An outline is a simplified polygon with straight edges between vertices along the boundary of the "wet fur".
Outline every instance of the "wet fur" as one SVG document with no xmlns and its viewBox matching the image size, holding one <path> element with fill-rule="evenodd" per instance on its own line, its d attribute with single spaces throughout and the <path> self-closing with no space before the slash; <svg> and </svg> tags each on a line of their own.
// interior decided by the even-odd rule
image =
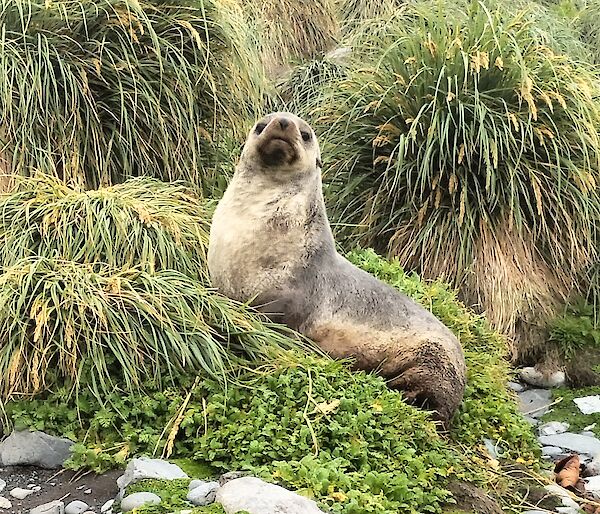
<svg viewBox="0 0 600 514">
<path fill-rule="evenodd" d="M 437 318 L 403 294 L 356 267 L 336 252 L 322 194 L 320 171 L 314 163 L 320 162 L 318 143 L 314 141 L 315 148 L 304 147 L 305 161 L 280 173 L 262 165 L 248 147 L 254 144 L 251 133 L 234 176 L 214 215 L 209 244 L 209 267 L 213 284 L 226 295 L 240 301 L 253 299 L 252 303 L 274 320 L 285 324 L 312 339 L 334 358 L 354 357 L 356 369 L 375 370 L 387 379 L 390 386 L 403 390 L 408 398 L 418 405 L 434 410 L 438 419 L 448 421 L 462 400 L 465 384 L 465 366 L 462 350 L 456 338 Z M 305 122 L 294 117 L 296 124 Z"/>
</svg>

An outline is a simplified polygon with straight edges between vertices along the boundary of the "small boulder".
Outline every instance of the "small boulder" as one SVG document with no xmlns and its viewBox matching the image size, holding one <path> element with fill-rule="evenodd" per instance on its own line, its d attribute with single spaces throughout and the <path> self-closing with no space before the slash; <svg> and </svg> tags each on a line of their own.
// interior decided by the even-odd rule
<svg viewBox="0 0 600 514">
<path fill-rule="evenodd" d="M 113 503 L 114 505 L 115 500 L 111 499 L 104 503 L 101 507 L 100 512 L 103 514 L 107 512 L 112 509 Z"/>
<path fill-rule="evenodd" d="M 562 448 L 554 446 L 545 446 L 541 449 L 543 457 L 544 456 L 551 457 L 556 457 L 564 454 L 565 452 Z"/>
<path fill-rule="evenodd" d="M 519 373 L 520 379 L 524 382 L 535 387 L 548 388 L 560 387 L 564 385 L 566 379 L 564 371 L 556 371 L 550 374 L 544 373 L 534 367 L 526 367 L 521 369 Z"/>
<path fill-rule="evenodd" d="M 527 388 L 522 384 L 517 382 L 509 381 L 507 384 L 508 387 L 515 392 L 519 393 L 524 391 Z"/>
<path fill-rule="evenodd" d="M 191 488 L 187 496 L 187 500 L 191 502 L 195 506 L 205 506 L 211 504 L 215 501 L 215 497 L 220 486 L 219 486 L 218 482 L 204 482 L 201 484 L 196 484 L 195 487 Z"/>
<path fill-rule="evenodd" d="M 11 501 L 4 497 L 0 496 L 0 510 L 12 509 L 12 505 Z"/>
<path fill-rule="evenodd" d="M 600 412 L 600 395 L 593 395 L 572 399 L 582 413 L 587 415 L 596 413 Z"/>
<path fill-rule="evenodd" d="M 89 506 L 85 502 L 78 500 L 74 500 L 65 506 L 65 514 L 82 514 L 88 510 Z"/>
<path fill-rule="evenodd" d="M 4 490 L 7 484 L 6 483 L 4 480 L 0 479 L 0 493 Z"/>
<path fill-rule="evenodd" d="M 252 514 L 324 514 L 314 501 L 276 485 L 265 482 L 255 477 L 244 477 L 229 481 L 219 488 L 215 500 L 220 503 L 227 514 L 233 514 L 244 510 Z"/>
<path fill-rule="evenodd" d="M 134 493 L 127 496 L 121 501 L 120 507 L 123 512 L 128 512 L 135 509 L 139 508 L 145 505 L 157 505 L 161 503 L 161 498 L 157 495 L 153 493 L 147 492 L 137 492 L 139 493 Z"/>
<path fill-rule="evenodd" d="M 69 440 L 48 435 L 42 432 L 37 431 L 33 432 L 27 431 L 13 431 L 0 445 L 0 463 L 5 466 L 14 465 L 33 465 L 48 469 L 54 469 L 62 467 L 63 463 L 70 457 L 73 442 Z"/>
<path fill-rule="evenodd" d="M 56 500 L 36 507 L 30 510 L 30 514 L 64 514 L 65 510 L 64 509 L 64 501 Z"/>
<path fill-rule="evenodd" d="M 168 480 L 184 478 L 188 478 L 187 474 L 183 472 L 179 466 L 160 459 L 153 459 L 142 457 L 132 459 L 128 464 L 123 475 L 117 479 L 117 485 L 122 490 L 131 484 L 141 480 L 148 479 Z"/>
</svg>

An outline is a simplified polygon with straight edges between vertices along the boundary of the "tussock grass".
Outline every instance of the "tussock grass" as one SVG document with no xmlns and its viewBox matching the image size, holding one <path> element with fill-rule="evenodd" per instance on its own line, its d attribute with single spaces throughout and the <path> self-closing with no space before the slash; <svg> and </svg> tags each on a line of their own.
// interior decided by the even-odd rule
<svg viewBox="0 0 600 514">
<path fill-rule="evenodd" d="M 326 57 L 319 59 L 315 59 L 294 67 L 279 81 L 278 91 L 283 104 L 282 109 L 292 112 L 309 120 L 312 112 L 319 104 L 324 88 L 346 76 L 345 65 L 334 60 Z"/>
<path fill-rule="evenodd" d="M 211 183 L 208 168 L 214 161 L 215 141 L 220 137 L 216 122 L 232 130 L 239 128 L 239 120 L 250 116 L 261 102 L 262 74 L 256 50 L 248 44 L 248 31 L 241 13 L 229 2 L 218 0 L 167 3 L 157 0 L 60 0 L 46 3 L 29 0 L 0 0 L 0 24 L 3 28 L 0 38 L 0 170 L 26 175 L 35 169 L 90 188 L 115 183 L 132 176 L 148 175 L 170 180 L 183 179 L 204 188 Z"/>
<path fill-rule="evenodd" d="M 510 336 L 527 335 L 531 345 L 545 339 L 542 328 L 555 303 L 564 299 L 596 256 L 596 221 L 600 212 L 598 185 L 600 111 L 598 77 L 591 67 L 575 62 L 539 42 L 539 31 L 527 10 L 488 10 L 481 4 L 468 4 L 463 9 L 437 3 L 407 5 L 392 19 L 373 22 L 354 38 L 353 50 L 357 62 L 347 79 L 333 86 L 322 104 L 320 119 L 324 134 L 329 206 L 337 221 L 345 221 L 340 231 L 348 244 L 373 245 L 399 257 L 401 263 L 430 277 L 441 276 L 461 287 L 463 298 L 484 310 L 494 324 Z"/>
<path fill-rule="evenodd" d="M 205 374 L 223 380 L 237 364 L 254 360 L 262 362 L 279 349 L 294 347 L 300 344 L 274 331 L 264 319 L 205 287 L 195 280 L 175 270 L 164 270 L 151 274 L 138 268 L 114 269 L 106 265 L 79 264 L 71 261 L 35 257 L 18 261 L 0 275 L 0 391 L 3 398 L 36 394 L 59 384 L 68 383 L 77 388 L 82 382 L 105 395 L 118 387 L 131 391 L 145 382 L 165 386 L 175 373 Z"/>
<path fill-rule="evenodd" d="M 0 261 L 4 267 L 9 266 L 23 258 L 37 256 L 70 260 L 84 264 L 103 263 L 116 268 L 137 266 L 148 273 L 167 269 L 176 270 L 192 278 L 196 278 L 208 285 L 206 262 L 210 224 L 209 207 L 182 185 L 165 183 L 156 179 L 140 177 L 115 186 L 89 191 L 73 188 L 50 176 L 37 175 L 30 178 L 19 178 L 13 192 L 0 196 Z"/>
<path fill-rule="evenodd" d="M 259 3 L 249 0 L 242 0 L 246 15 L 257 36 L 263 63 L 270 75 L 279 75 L 284 68 L 291 62 L 306 59 L 312 59 L 324 53 L 332 47 L 338 37 L 339 29 L 335 4 L 334 0 L 315 0 L 308 2 L 299 2 L 291 0 L 265 0 Z"/>
</svg>

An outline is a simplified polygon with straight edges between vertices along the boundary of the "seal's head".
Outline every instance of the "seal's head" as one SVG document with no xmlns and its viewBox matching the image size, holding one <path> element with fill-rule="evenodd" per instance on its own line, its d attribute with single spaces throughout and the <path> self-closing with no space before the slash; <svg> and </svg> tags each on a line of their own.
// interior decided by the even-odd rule
<svg viewBox="0 0 600 514">
<path fill-rule="evenodd" d="M 315 171 L 321 168 L 320 148 L 315 134 L 310 125 L 293 113 L 278 112 L 268 114 L 256 123 L 251 130 L 248 136 L 241 155 L 241 161 L 247 164 L 253 169 L 257 168 L 267 173 L 271 173 L 280 178 L 284 178 L 284 174 L 305 173 L 309 171 Z"/>
</svg>

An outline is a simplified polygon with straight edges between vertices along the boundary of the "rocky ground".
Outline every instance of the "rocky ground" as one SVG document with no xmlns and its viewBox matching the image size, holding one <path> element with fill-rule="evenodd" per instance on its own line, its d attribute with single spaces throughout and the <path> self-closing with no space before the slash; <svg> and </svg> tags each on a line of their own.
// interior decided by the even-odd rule
<svg viewBox="0 0 600 514">
<path fill-rule="evenodd" d="M 130 461 L 125 472 L 113 471 L 100 475 L 90 472 L 78 472 L 62 469 L 62 463 L 70 454 L 71 441 L 49 436 L 40 432 L 16 432 L 0 443 L 0 514 L 116 514 L 130 511 L 144 504 L 162 502 L 161 491 L 145 485 L 157 480 L 167 480 L 171 483 L 179 483 L 178 501 L 185 507 L 176 509 L 177 512 L 189 512 L 196 506 L 205 506 L 215 502 L 220 503 L 227 514 L 243 510 L 255 513 L 280 512 L 284 514 L 322 514 L 314 502 L 284 489 L 252 477 L 245 477 L 235 473 L 225 474 L 212 480 L 198 480 L 190 477 L 176 465 L 163 460 L 141 458 Z M 555 512 L 566 514 L 580 513 L 580 503 L 573 498 L 580 497 L 595 501 L 600 500 L 600 438 L 594 433 L 595 423 L 582 427 L 581 416 L 590 416 L 591 421 L 600 411 L 600 394 L 575 397 L 571 400 L 579 418 L 577 430 L 571 428 L 568 415 L 563 419 L 545 422 L 540 419 L 557 405 L 552 398 L 552 387 L 560 386 L 564 381 L 564 375 L 557 375 L 544 380 L 534 371 L 526 369 L 520 375 L 522 379 L 508 384 L 518 394 L 523 415 L 535 428 L 542 450 L 543 458 L 560 466 L 567 467 L 573 482 L 557 480 L 563 487 L 553 484 L 546 487 L 548 493 L 559 499 Z M 551 512 L 547 510 L 530 510 L 523 514 L 541 514 Z M 494 452 L 493 442 L 486 441 L 490 453 Z M 590 510 L 587 504 L 585 512 L 599 514 L 600 510 Z M 563 413 L 558 410 L 552 414 L 555 418 Z"/>
</svg>

